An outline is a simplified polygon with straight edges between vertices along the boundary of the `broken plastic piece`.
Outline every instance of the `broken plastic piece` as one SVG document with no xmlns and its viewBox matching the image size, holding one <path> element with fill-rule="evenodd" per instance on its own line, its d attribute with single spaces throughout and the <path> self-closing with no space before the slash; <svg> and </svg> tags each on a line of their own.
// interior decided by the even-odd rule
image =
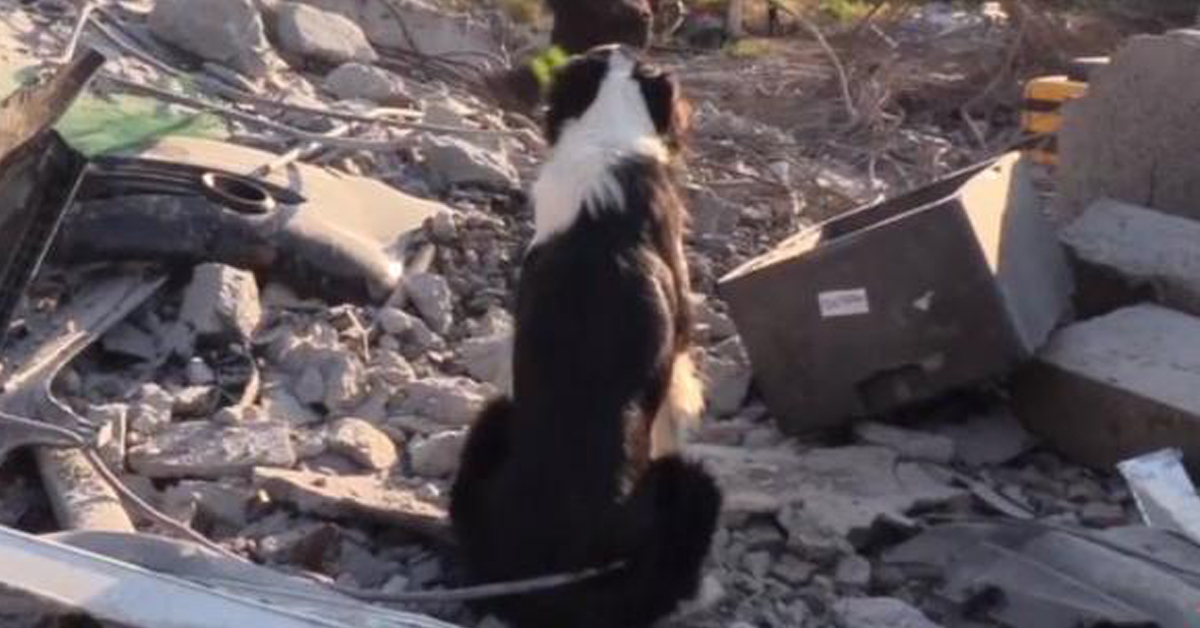
<svg viewBox="0 0 1200 628">
<path fill-rule="evenodd" d="M 1200 499 L 1182 463 L 1183 455 L 1180 449 L 1164 449 L 1118 463 L 1118 468 L 1128 483 L 1144 522 L 1151 527 L 1177 532 L 1184 535 L 1196 543 L 1200 543 Z"/>
</svg>

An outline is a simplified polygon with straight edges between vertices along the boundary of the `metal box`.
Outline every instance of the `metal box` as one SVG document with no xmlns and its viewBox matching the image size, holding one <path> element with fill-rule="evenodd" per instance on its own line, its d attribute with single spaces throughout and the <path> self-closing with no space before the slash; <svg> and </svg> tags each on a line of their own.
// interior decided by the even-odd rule
<svg viewBox="0 0 1200 628">
<path fill-rule="evenodd" d="M 1006 373 L 1033 353 L 1070 311 L 1071 277 L 1063 252 L 1044 216 L 1028 175 L 1026 163 L 1015 153 L 961 171 L 913 192 L 847 214 L 788 239 L 771 252 L 740 267 L 722 279 L 719 288 L 751 358 L 757 387 L 785 432 L 834 426 L 850 417 L 878 414 Z"/>
</svg>

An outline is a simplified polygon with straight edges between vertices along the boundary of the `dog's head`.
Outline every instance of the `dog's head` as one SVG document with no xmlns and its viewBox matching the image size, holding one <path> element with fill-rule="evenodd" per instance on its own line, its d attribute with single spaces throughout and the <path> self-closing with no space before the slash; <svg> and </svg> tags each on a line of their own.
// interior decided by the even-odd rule
<svg viewBox="0 0 1200 628">
<path fill-rule="evenodd" d="M 557 145 L 566 133 L 584 133 L 588 137 L 584 141 L 619 145 L 631 140 L 656 139 L 672 153 L 679 148 L 690 116 L 675 77 L 661 69 L 643 61 L 630 49 L 623 46 L 609 45 L 595 48 L 574 58 L 555 73 L 549 94 L 546 124 L 547 137 L 552 145 Z"/>
</svg>

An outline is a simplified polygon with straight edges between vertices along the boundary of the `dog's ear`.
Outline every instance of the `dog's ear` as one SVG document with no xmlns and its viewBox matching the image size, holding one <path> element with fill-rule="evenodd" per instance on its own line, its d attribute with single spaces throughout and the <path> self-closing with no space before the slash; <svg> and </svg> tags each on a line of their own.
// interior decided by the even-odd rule
<svg viewBox="0 0 1200 628">
<path fill-rule="evenodd" d="M 679 148 L 690 126 L 691 108 L 683 97 L 676 78 L 653 65 L 640 65 L 635 72 L 645 101 L 657 132 L 671 148 Z"/>
</svg>

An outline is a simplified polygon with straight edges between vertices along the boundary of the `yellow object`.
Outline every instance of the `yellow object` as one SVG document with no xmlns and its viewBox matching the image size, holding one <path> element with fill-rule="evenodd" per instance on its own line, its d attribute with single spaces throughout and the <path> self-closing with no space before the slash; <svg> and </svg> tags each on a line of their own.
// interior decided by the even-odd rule
<svg viewBox="0 0 1200 628">
<path fill-rule="evenodd" d="M 1042 137 L 1043 141 L 1037 142 L 1033 148 L 1027 149 L 1031 157 L 1036 163 L 1048 165 L 1057 164 L 1057 149 L 1055 135 L 1061 127 L 1062 121 L 1061 107 L 1068 101 L 1081 97 L 1086 93 L 1088 83 L 1063 76 L 1045 76 L 1030 80 L 1025 87 L 1022 105 L 1021 125 L 1023 133 Z"/>
</svg>

